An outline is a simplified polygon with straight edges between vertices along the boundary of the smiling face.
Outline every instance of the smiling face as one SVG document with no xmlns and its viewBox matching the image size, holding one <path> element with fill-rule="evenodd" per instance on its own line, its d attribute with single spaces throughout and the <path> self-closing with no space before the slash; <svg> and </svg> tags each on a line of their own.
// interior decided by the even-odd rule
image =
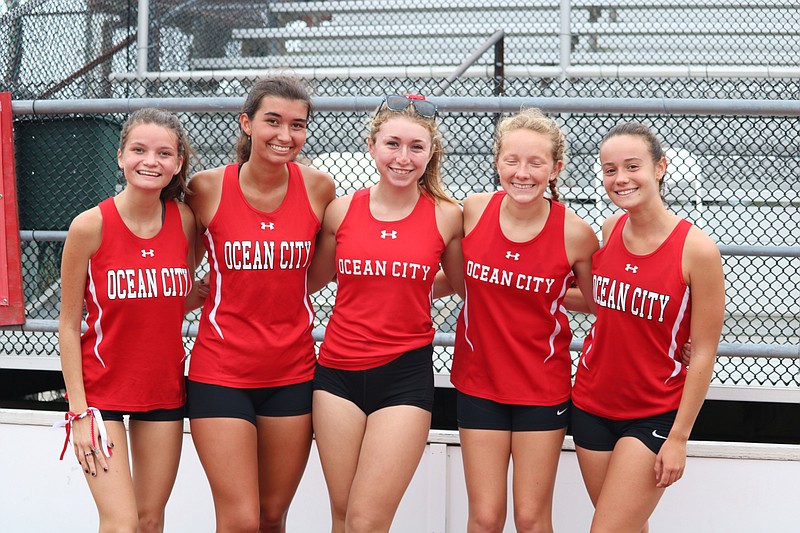
<svg viewBox="0 0 800 533">
<path fill-rule="evenodd" d="M 542 198 L 551 180 L 555 180 L 559 173 L 563 164 L 562 160 L 553 160 L 553 144 L 549 136 L 524 128 L 520 128 L 504 134 L 503 141 L 495 160 L 501 185 L 511 199 L 520 204 L 537 201 Z"/>
<path fill-rule="evenodd" d="M 161 191 L 181 169 L 183 162 L 183 157 L 179 156 L 178 140 L 176 134 L 166 127 L 151 123 L 143 123 L 133 126 L 129 131 L 124 144 L 118 152 L 118 165 L 123 171 L 126 180 L 129 186 L 150 190 Z"/>
<path fill-rule="evenodd" d="M 252 147 L 250 155 L 251 159 L 257 159 L 276 165 L 283 165 L 295 159 L 304 145 L 307 134 L 307 124 L 308 106 L 303 100 L 293 100 L 271 96 L 264 96 L 261 101 L 256 111 L 251 117 L 244 113 L 240 114 L 240 124 L 244 133 L 251 138 Z"/>
<path fill-rule="evenodd" d="M 600 147 L 600 162 L 602 170 L 604 186 L 609 197 L 618 207 L 627 210 L 656 201 L 661 202 L 659 188 L 666 171 L 666 157 L 655 160 L 648 143 L 642 136 L 621 134 L 606 139 Z"/>
<path fill-rule="evenodd" d="M 382 124 L 376 134 L 368 142 L 370 154 L 374 160 L 382 181 L 393 186 L 402 188 L 417 185 L 432 157 L 432 141 L 430 132 L 424 126 L 402 116 L 398 116 L 388 120 Z"/>
</svg>

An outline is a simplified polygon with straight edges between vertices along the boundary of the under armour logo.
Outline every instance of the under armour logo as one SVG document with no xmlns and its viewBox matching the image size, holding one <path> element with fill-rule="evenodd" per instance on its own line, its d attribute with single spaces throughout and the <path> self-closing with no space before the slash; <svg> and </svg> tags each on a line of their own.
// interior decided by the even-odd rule
<svg viewBox="0 0 800 533">
<path fill-rule="evenodd" d="M 381 238 L 383 239 L 387 239 L 385 238 L 390 237 L 392 239 L 396 239 L 397 237 L 397 231 L 395 230 L 390 231 L 392 232 L 388 232 L 385 230 L 381 230 Z"/>
<path fill-rule="evenodd" d="M 263 230 L 267 229 L 274 230 L 274 223 L 272 222 L 267 223 L 263 222 L 260 223 L 260 228 Z"/>
<path fill-rule="evenodd" d="M 507 260 L 508 259 L 513 259 L 518 262 L 520 255 L 519 253 L 512 253 L 509 251 L 507 251 L 505 256 Z"/>
<path fill-rule="evenodd" d="M 154 250 L 152 249 L 147 250 L 143 249 L 141 251 L 141 256 L 144 257 L 154 257 Z"/>
<path fill-rule="evenodd" d="M 632 266 L 630 263 L 626 264 L 625 271 L 629 271 L 635 274 L 637 273 L 638 267 L 639 266 Z"/>
</svg>

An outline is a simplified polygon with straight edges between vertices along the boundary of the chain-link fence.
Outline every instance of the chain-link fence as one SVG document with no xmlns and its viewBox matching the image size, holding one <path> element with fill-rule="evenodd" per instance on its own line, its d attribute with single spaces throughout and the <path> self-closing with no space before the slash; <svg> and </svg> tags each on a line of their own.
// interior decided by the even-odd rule
<svg viewBox="0 0 800 533">
<path fill-rule="evenodd" d="M 684 116 L 552 113 L 567 133 L 570 148 L 568 163 L 559 183 L 564 202 L 596 228 L 614 209 L 602 192 L 596 161 L 597 144 L 602 134 L 624 117 L 647 121 L 665 139 L 671 164 L 666 198 L 672 210 L 700 225 L 721 245 L 797 246 L 800 239 L 798 201 L 800 165 L 796 147 L 800 144 L 800 130 L 790 117 Z M 797 344 L 800 294 L 799 257 L 725 255 L 728 301 L 723 342 L 737 343 Z M 333 175 L 341 195 L 374 182 L 374 170 L 364 147 L 364 112 L 319 112 L 313 120 L 303 159 Z M 490 144 L 495 115 L 487 112 L 443 113 L 441 123 L 447 149 L 444 172 L 451 195 L 460 200 L 470 193 L 495 189 L 495 179 Z M 66 159 L 55 164 L 59 171 L 52 173 L 52 194 L 37 194 L 34 202 L 21 196 L 20 206 L 31 205 L 45 213 L 58 213 L 65 222 L 82 208 L 74 199 L 87 197 L 86 190 L 58 193 L 56 186 L 69 177 L 72 168 L 113 158 L 117 138 L 108 138 L 105 151 L 98 145 L 81 151 L 54 144 L 49 151 L 39 151 L 44 169 L 27 168 L 17 176 L 21 185 L 51 167 L 46 155 L 56 152 Z M 23 253 L 29 318 L 55 319 L 57 315 L 59 243 L 24 242 Z M 205 168 L 231 161 L 230 149 L 236 134 L 236 113 L 197 113 L 180 113 Z M 715 379 L 720 383 L 798 385 L 797 360 L 766 358 L 720 358 Z M 23 349 L 26 354 L 51 355 L 56 352 L 55 336 L 38 333 L 4 332 L 3 340 L 6 353 Z M 439 332 L 453 332 L 458 309 L 457 302 L 447 299 L 435 303 L 435 322 Z M 119 171 L 96 171 L 80 175 L 81 185 L 92 184 L 91 194 L 114 182 Z M 325 325 L 334 297 L 334 285 L 315 295 L 318 323 Z M 61 120 L 94 128 L 120 120 L 108 117 L 48 117 L 43 126 Z M 576 337 L 583 337 L 591 321 L 583 315 L 575 315 L 572 324 Z M 436 369 L 444 372 L 449 368 L 450 348 L 438 347 Z M 30 141 L 18 136 L 16 149 L 21 162 Z M 66 230 L 65 224 L 22 228 L 30 229 Z M 28 221 L 30 215 L 22 209 L 21 218 Z"/>
<path fill-rule="evenodd" d="M 798 88 L 779 79 L 797 79 L 800 56 L 800 12 L 793 1 L 744 2 L 672 0 L 641 2 L 610 0 L 475 0 L 431 2 L 421 0 L 297 1 L 152 0 L 140 3 L 148 9 L 139 13 L 139 0 L 4 0 L 0 14 L 0 90 L 12 91 L 16 98 L 94 98 L 148 96 L 241 96 L 243 80 L 267 69 L 287 69 L 317 81 L 317 95 L 382 94 L 410 82 L 422 92 L 432 93 L 465 58 L 498 29 L 505 32 L 503 51 L 498 57 L 491 51 L 481 56 L 447 95 L 484 96 L 505 88 L 506 94 L 586 96 L 612 95 L 622 97 L 657 95 L 694 97 L 797 98 Z M 519 79 L 504 85 L 491 79 L 497 62 L 505 76 Z M 666 85 L 659 77 L 674 78 Z M 148 21 L 139 28 L 138 19 Z"/>
<path fill-rule="evenodd" d="M 596 228 L 614 210 L 601 189 L 596 162 L 598 141 L 609 128 L 624 118 L 646 121 L 666 143 L 670 162 L 667 201 L 671 209 L 699 225 L 721 245 L 797 246 L 800 239 L 800 124 L 795 116 L 769 111 L 769 101 L 800 99 L 800 67 L 800 12 L 789 2 L 689 2 L 654 2 L 647 8 L 628 2 L 571 2 L 569 47 L 561 40 L 559 2 L 440 2 L 405 1 L 323 2 L 150 2 L 147 54 L 137 54 L 137 1 L 38 1 L 18 2 L 0 18 L 0 89 L 11 91 L 15 100 L 159 97 L 243 97 L 257 75 L 252 71 L 209 74 L 206 69 L 289 67 L 305 76 L 317 97 L 361 97 L 410 92 L 476 99 L 457 112 L 442 108 L 441 125 L 446 141 L 445 176 L 450 192 L 457 199 L 496 187 L 490 144 L 497 116 L 490 106 L 480 107 L 480 96 L 535 97 L 563 127 L 568 137 L 568 162 L 559 182 L 563 201 Z M 65 230 L 74 214 L 112 193 L 122 182 L 114 160 L 123 113 L 19 114 L 15 126 L 21 226 L 23 230 Z M 728 300 L 723 342 L 792 345 L 800 342 L 800 256 L 725 255 Z M 337 110 L 316 113 L 302 157 L 333 175 L 340 196 L 370 183 L 375 174 L 364 143 L 366 112 L 344 104 Z M 28 319 L 55 320 L 58 315 L 60 242 L 34 237 L 21 245 Z M 622 78 L 514 75 L 552 65 L 568 68 L 626 65 L 644 71 L 655 64 L 687 66 L 696 63 L 742 69 L 768 66 L 785 77 L 667 76 Z M 238 126 L 234 110 L 217 111 L 179 112 L 199 157 L 195 169 L 230 163 Z M 719 357 L 715 377 L 717 383 L 800 387 L 797 358 Z M 503 79 L 495 77 L 493 68 L 449 83 L 444 73 L 398 77 L 400 66 L 454 67 L 496 29 L 506 29 Z M 652 103 L 633 113 L 609 109 L 602 102 L 621 98 L 762 100 L 762 110 L 749 113 L 665 113 Z M 7 354 L 53 356 L 58 353 L 55 333 L 7 331 L 0 334 L 0 349 Z M 435 302 L 435 324 L 440 332 L 453 332 L 459 304 L 447 299 Z M 547 108 L 547 101 L 558 99 L 596 98 L 597 110 L 573 112 Z M 334 297 L 332 285 L 315 296 L 319 324 L 324 326 Z M 576 338 L 585 335 L 591 320 L 578 314 L 571 321 Z M 435 368 L 448 371 L 450 347 L 437 347 Z M 477 66 L 495 61 L 490 51 Z M 336 72 L 342 65 L 352 69 L 344 76 Z"/>
</svg>

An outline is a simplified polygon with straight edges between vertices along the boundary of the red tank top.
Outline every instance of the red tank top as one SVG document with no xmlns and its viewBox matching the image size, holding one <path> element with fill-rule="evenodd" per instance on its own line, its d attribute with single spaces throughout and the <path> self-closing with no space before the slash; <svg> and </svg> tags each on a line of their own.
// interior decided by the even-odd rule
<svg viewBox="0 0 800 533">
<path fill-rule="evenodd" d="M 312 336 L 314 314 L 306 283 L 306 277 L 320 223 L 310 204 L 301 172 L 294 163 L 288 163 L 289 179 L 285 198 L 278 208 L 269 213 L 258 211 L 248 203 L 239 186 L 239 167 L 231 164 L 225 168 L 219 207 L 203 236 L 210 268 L 210 293 L 204 305 L 198 335 L 191 354 L 189 378 L 194 381 L 231 387 L 250 388 L 272 387 L 300 383 L 312 379 L 315 362 L 314 342 Z"/>
<path fill-rule="evenodd" d="M 173 201 L 166 202 L 164 222 L 158 234 L 148 239 L 138 237 L 128 229 L 117 210 L 112 197 L 99 204 L 102 220 L 102 238 L 100 246 L 90 259 L 85 294 L 88 330 L 81 337 L 83 379 L 88 405 L 102 409 L 135 412 L 182 407 L 185 401 L 184 374 L 185 353 L 182 335 L 185 297 L 191 289 L 192 280 L 187 263 L 188 246 L 177 204 Z"/>
<path fill-rule="evenodd" d="M 445 245 L 436 225 L 435 206 L 432 200 L 422 194 L 410 215 L 401 220 L 388 222 L 375 219 L 371 213 L 369 188 L 356 192 L 336 235 L 336 267 L 338 284 L 335 307 L 321 345 L 319 362 L 324 366 L 344 370 L 361 370 L 375 368 L 390 362 L 406 352 L 430 344 L 434 335 L 431 318 L 432 286 Z"/>
<path fill-rule="evenodd" d="M 501 191 L 493 195 L 476 225 L 462 241 L 465 272 L 465 300 L 458 320 L 451 380 L 455 387 L 463 393 L 507 404 L 538 405 L 557 405 L 569 399 L 571 384 L 571 361 L 569 346 L 572 337 L 566 312 L 562 304 L 573 275 L 566 253 L 564 241 L 565 206 L 552 201 L 549 215 L 540 233 L 529 241 L 518 243 L 505 238 L 500 226 L 500 209 L 505 193 Z"/>
<path fill-rule="evenodd" d="M 624 420 L 653 416 L 675 410 L 679 407 L 687 369 L 680 363 L 680 349 L 689 338 L 691 301 L 689 288 L 684 281 L 682 270 L 682 256 L 686 237 L 691 227 L 689 222 L 681 220 L 660 247 L 648 255 L 636 255 L 629 252 L 623 243 L 622 230 L 629 217 L 625 213 L 615 225 L 606 244 L 593 255 L 593 298 L 597 305 L 596 320 L 584 343 L 573 391 L 573 402 L 579 408 L 596 415 L 611 419 Z"/>
</svg>

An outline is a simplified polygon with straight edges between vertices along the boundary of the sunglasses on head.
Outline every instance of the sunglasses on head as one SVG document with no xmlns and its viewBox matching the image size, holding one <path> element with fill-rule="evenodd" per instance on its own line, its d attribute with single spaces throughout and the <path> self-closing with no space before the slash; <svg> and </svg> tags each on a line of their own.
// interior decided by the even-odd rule
<svg viewBox="0 0 800 533">
<path fill-rule="evenodd" d="M 401 112 L 406 109 L 409 105 L 413 106 L 416 113 L 425 118 L 435 118 L 437 113 L 437 107 L 432 103 L 426 100 L 424 96 L 418 95 L 388 95 L 384 97 L 383 102 L 390 111 Z"/>
</svg>

